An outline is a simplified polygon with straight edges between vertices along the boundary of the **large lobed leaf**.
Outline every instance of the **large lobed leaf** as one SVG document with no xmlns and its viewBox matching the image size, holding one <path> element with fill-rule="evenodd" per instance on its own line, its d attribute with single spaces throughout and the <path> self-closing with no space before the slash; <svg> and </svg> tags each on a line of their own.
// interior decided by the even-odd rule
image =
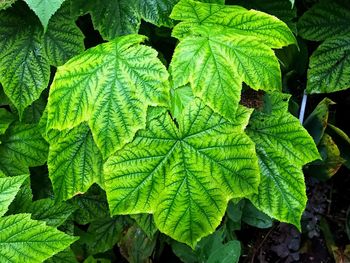
<svg viewBox="0 0 350 263">
<path fill-rule="evenodd" d="M 17 109 L 21 118 L 25 108 L 29 106 L 32 102 L 38 99 L 41 93 L 47 86 L 49 82 L 50 72 L 50 65 L 58 65 L 63 63 L 69 58 L 79 53 L 83 50 L 83 37 L 69 13 L 69 8 L 65 5 L 52 17 L 45 35 L 43 29 L 35 17 L 24 4 L 19 1 L 14 7 L 0 12 L 0 81 L 6 94 Z M 62 17 L 65 18 L 63 22 Z"/>
<path fill-rule="evenodd" d="M 139 35 L 128 35 L 100 45 L 85 52 L 75 57 L 63 66 L 59 67 L 52 85 L 48 102 L 48 128 L 62 129 L 70 129 L 87 120 L 95 141 L 103 156 L 107 157 L 131 141 L 137 130 L 145 126 L 147 106 L 152 105 L 166 105 L 169 95 L 168 74 L 164 66 L 157 57 L 156 51 L 149 47 L 140 44 L 146 37 Z"/>
<path fill-rule="evenodd" d="M 300 219 L 305 207 L 307 199 L 302 166 L 320 157 L 312 138 L 301 125 L 298 119 L 291 115 L 287 110 L 287 102 L 285 102 L 285 96 L 278 94 L 271 94 L 272 99 L 270 100 L 272 104 L 270 113 L 256 111 L 252 116 L 247 130 L 249 135 L 256 145 L 256 153 L 259 159 L 259 164 L 261 175 L 261 180 L 258 193 L 250 196 L 251 200 L 255 206 L 268 215 L 284 222 L 292 223 L 300 229 Z M 283 103 L 286 107 L 280 107 Z"/>
<path fill-rule="evenodd" d="M 155 222 L 160 231 L 179 241 L 187 243 L 193 247 L 201 237 L 213 232 L 220 222 L 225 211 L 228 200 L 234 197 L 242 197 L 256 192 L 259 182 L 259 176 L 254 145 L 243 131 L 250 115 L 250 111 L 242 107 L 238 109 L 235 122 L 231 123 L 215 113 L 198 100 L 193 100 L 186 108 L 178 120 L 179 130 L 175 125 L 168 114 L 163 114 L 148 121 L 147 130 L 140 131 L 133 142 L 127 145 L 113 156 L 109 158 L 104 167 L 105 181 L 108 202 L 112 214 L 122 214 L 153 213 Z"/>
<path fill-rule="evenodd" d="M 350 87 L 350 57 L 349 53 L 350 47 L 350 27 L 347 25 L 350 18 L 350 4 L 345 1 L 325 1 L 315 4 L 312 8 L 305 12 L 298 22 L 298 29 L 301 36 L 306 39 L 316 41 L 324 41 L 316 50 L 310 58 L 310 63 L 308 72 L 307 93 L 328 93 L 343 90 Z"/>
<path fill-rule="evenodd" d="M 295 43 L 295 39 L 289 28 L 284 23 L 273 16 L 254 10 L 247 10 L 239 6 L 229 6 L 196 2 L 191 0 L 182 0 L 173 8 L 171 18 L 182 21 L 173 29 L 173 35 L 181 41 L 176 48 L 170 66 L 170 72 L 176 89 L 186 84 L 190 83 L 195 96 L 200 98 L 215 111 L 232 121 L 240 99 L 242 84 L 244 82 L 254 89 L 271 90 L 281 90 L 281 75 L 278 60 L 271 48 L 278 48 Z"/>
<path fill-rule="evenodd" d="M 68 246 L 78 239 L 72 236 L 69 236 L 52 227 L 46 226 L 44 222 L 32 220 L 29 214 L 18 214 L 16 215 L 12 215 L 0 218 L 0 246 L 1 250 L 0 257 L 0 261 L 13 263 L 22 262 L 34 263 L 35 262 L 42 262 L 46 259 L 68 247 Z"/>
</svg>

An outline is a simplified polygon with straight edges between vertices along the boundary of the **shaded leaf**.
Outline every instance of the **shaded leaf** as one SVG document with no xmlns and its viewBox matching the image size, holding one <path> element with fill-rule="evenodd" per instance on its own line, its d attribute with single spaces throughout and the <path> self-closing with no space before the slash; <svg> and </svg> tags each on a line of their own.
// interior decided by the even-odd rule
<svg viewBox="0 0 350 263">
<path fill-rule="evenodd" d="M 319 103 L 313 111 L 303 123 L 304 127 L 308 130 L 309 134 L 313 137 L 314 140 L 316 145 L 319 143 L 327 127 L 328 123 L 329 110 L 329 106 L 335 104 L 331 99 L 325 98 Z"/>
<path fill-rule="evenodd" d="M 71 249 L 67 249 L 63 251 L 56 254 L 52 257 L 46 260 L 45 263 L 78 263 L 78 262 L 72 250 Z"/>
<path fill-rule="evenodd" d="M 70 204 L 63 202 L 55 202 L 54 200 L 48 199 L 41 199 L 33 202 L 28 208 L 26 212 L 31 213 L 31 218 L 37 220 L 45 221 L 48 226 L 58 227 L 63 224 L 68 218 L 77 208 Z"/>
<path fill-rule="evenodd" d="M 339 169 L 344 162 L 341 156 L 339 149 L 333 140 L 331 136 L 326 133 L 325 132 L 318 146 L 319 152 L 323 160 L 318 160 L 311 163 L 308 168 L 308 174 L 317 178 L 324 181 L 332 177 Z"/>
<path fill-rule="evenodd" d="M 326 132 L 330 135 L 336 144 L 340 151 L 341 156 L 345 161 L 344 165 L 349 169 L 350 169 L 350 139 L 347 134 L 346 134 L 340 129 L 331 124 L 328 124 Z"/>
<path fill-rule="evenodd" d="M 7 211 L 9 206 L 15 197 L 20 188 L 24 181 L 28 176 L 29 175 L 19 175 L 21 176 L 7 177 L 0 177 L 0 217 L 4 215 Z"/>
<path fill-rule="evenodd" d="M 9 126 L 15 119 L 14 117 L 10 112 L 3 108 L 0 108 L 0 135 L 4 134 L 8 128 Z M 1 143 L 1 139 L 0 141 Z"/>
<path fill-rule="evenodd" d="M 148 237 L 152 239 L 154 235 L 157 231 L 158 230 L 155 224 L 154 219 L 152 214 L 138 214 L 134 215 L 131 215 L 131 218 L 133 218 L 141 229 L 143 230 Z"/>
</svg>

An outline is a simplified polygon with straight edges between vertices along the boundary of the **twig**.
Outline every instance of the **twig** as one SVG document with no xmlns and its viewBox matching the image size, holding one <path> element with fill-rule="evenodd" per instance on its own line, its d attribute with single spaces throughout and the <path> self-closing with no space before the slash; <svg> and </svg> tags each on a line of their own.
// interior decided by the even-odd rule
<svg viewBox="0 0 350 263">
<path fill-rule="evenodd" d="M 253 249 L 255 250 L 254 251 L 252 256 L 251 263 L 254 263 L 255 256 L 256 254 L 261 248 L 268 237 L 276 227 L 276 225 L 272 227 L 268 232 L 260 243 L 258 247 Z"/>
</svg>

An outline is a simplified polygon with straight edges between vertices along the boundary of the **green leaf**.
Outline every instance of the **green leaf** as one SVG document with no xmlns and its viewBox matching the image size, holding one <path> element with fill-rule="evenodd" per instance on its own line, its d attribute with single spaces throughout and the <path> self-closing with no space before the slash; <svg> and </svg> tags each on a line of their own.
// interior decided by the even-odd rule
<svg viewBox="0 0 350 263">
<path fill-rule="evenodd" d="M 50 75 L 50 64 L 58 65 L 63 63 L 72 56 L 77 54 L 82 50 L 83 44 L 83 38 L 77 27 L 74 23 L 74 18 L 68 14 L 67 6 L 64 6 L 52 20 L 45 35 L 41 26 L 34 15 L 30 11 L 26 5 L 19 1 L 14 8 L 4 11 L 0 11 L 0 82 L 2 83 L 5 93 L 17 109 L 21 119 L 24 109 L 33 102 L 38 99 L 41 93 L 48 86 Z"/>
<path fill-rule="evenodd" d="M 50 19 L 54 13 L 58 10 L 64 1 L 65 0 L 24 0 L 32 10 L 33 10 L 40 20 L 45 30 L 46 30 L 48 24 Z"/>
<path fill-rule="evenodd" d="M 240 255 L 240 243 L 235 240 L 224 244 L 224 234 L 222 230 L 218 230 L 210 235 L 204 238 L 199 242 L 194 250 L 184 244 L 172 241 L 171 245 L 174 253 L 184 262 L 187 263 L 209 262 L 214 263 L 224 262 L 231 263 L 237 263 L 239 259 Z"/>
<path fill-rule="evenodd" d="M 313 162 L 309 165 L 307 170 L 308 174 L 319 179 L 320 180 L 325 181 L 331 178 L 340 168 L 345 161 L 341 156 L 340 150 L 335 143 L 331 136 L 326 133 L 325 132 L 322 138 L 319 143 L 318 148 L 320 154 L 323 160 L 318 160 Z"/>
<path fill-rule="evenodd" d="M 48 128 L 55 128 L 61 130 L 74 127 L 86 120 L 92 131 L 93 137 L 103 156 L 107 157 L 132 140 L 136 131 L 145 126 L 147 106 L 162 104 L 166 105 L 169 91 L 167 79 L 168 74 L 165 68 L 158 58 L 156 51 L 149 47 L 140 44 L 146 37 L 138 35 L 127 35 L 90 49 L 72 59 L 63 66 L 59 67 L 50 90 L 48 105 Z"/>
<path fill-rule="evenodd" d="M 12 6 L 11 5 L 17 0 L 0 0 L 0 10 L 3 10 L 8 8 Z"/>
<path fill-rule="evenodd" d="M 85 193 L 93 183 L 98 183 L 103 186 L 102 169 L 103 160 L 101 154 L 94 141 L 89 127 L 84 122 L 78 126 L 68 131 L 64 131 L 59 134 L 54 139 L 50 140 L 50 144 L 48 160 L 49 177 L 50 177 L 55 195 L 55 199 L 60 201 L 69 199 L 75 195 Z"/>
<path fill-rule="evenodd" d="M 14 117 L 10 112 L 3 108 L 0 108 L 0 135 L 4 134 L 8 128 L 9 126 L 15 119 Z M 1 145 L 1 141 L 0 139 L 0 143 Z"/>
<path fill-rule="evenodd" d="M 243 208 L 242 215 L 242 221 L 249 225 L 259 228 L 269 228 L 272 226 L 273 220 L 269 216 L 262 212 L 257 209 L 251 202 L 247 201 L 244 206 Z"/>
<path fill-rule="evenodd" d="M 106 217 L 111 217 L 108 209 L 108 205 L 105 193 L 97 186 L 93 185 L 86 193 L 82 195 L 76 196 L 72 199 L 73 204 L 79 208 L 75 213 L 74 220 L 79 224 L 84 225 L 92 222 L 96 220 L 102 219 Z"/>
<path fill-rule="evenodd" d="M 31 186 L 32 179 L 28 177 L 22 185 L 19 190 L 15 198 L 10 205 L 7 213 L 8 215 L 21 213 L 25 213 L 32 203 L 33 196 Z M 28 173 L 29 175 L 29 170 Z"/>
<path fill-rule="evenodd" d="M 298 23 L 299 34 L 305 39 L 319 41 L 324 41 L 316 50 L 310 58 L 310 64 L 308 72 L 307 93 L 328 93 L 343 90 L 349 88 L 350 82 L 350 29 L 347 25 L 350 18 L 350 4 L 345 1 L 322 1 L 316 4 L 301 17 Z"/>
<path fill-rule="evenodd" d="M 48 59 L 51 65 L 58 66 L 62 65 L 66 62 L 71 58 L 79 54 L 84 51 L 84 36 L 75 23 L 75 17 L 70 14 L 70 6 L 68 2 L 63 5 L 51 19 L 48 25 L 48 28 L 44 36 L 43 43 L 43 47 L 46 53 Z"/>
<path fill-rule="evenodd" d="M 247 10 L 244 8 L 239 6 L 235 6 L 212 4 L 202 3 L 191 0 L 181 0 L 174 8 L 170 16 L 173 19 L 182 21 L 174 28 L 173 35 L 178 38 L 181 39 L 188 34 L 192 27 L 195 27 L 199 25 L 206 26 L 215 26 L 216 29 L 228 30 L 231 34 L 249 37 L 253 37 L 272 48 L 280 48 L 287 45 L 296 43 L 295 38 L 287 25 L 275 17 L 259 11 L 253 10 Z"/>
<path fill-rule="evenodd" d="M 30 205 L 26 212 L 31 213 L 31 218 L 37 220 L 45 221 L 48 226 L 58 227 L 64 223 L 68 218 L 68 217 L 78 208 L 70 204 L 63 202 L 55 202 L 54 200 L 48 199 L 41 199 L 34 202 Z"/>
<path fill-rule="evenodd" d="M 239 241 L 233 240 L 235 241 L 230 241 L 214 251 L 210 256 L 206 262 L 207 263 L 219 263 L 217 262 L 224 263 L 238 263 L 239 261 L 240 256 L 241 252 L 241 246 Z"/>
<path fill-rule="evenodd" d="M 16 122 L 9 127 L 6 133 L 2 138 L 2 142 L 0 145 L 0 159 L 11 159 L 13 163 L 17 164 L 18 166 L 31 167 L 42 165 L 46 162 L 47 158 L 48 149 L 48 145 L 42 137 L 37 126 L 33 124 L 23 124 Z"/>
<path fill-rule="evenodd" d="M 248 195 L 256 191 L 259 181 L 259 174 L 257 170 L 257 161 L 253 144 L 243 131 L 250 115 L 250 111 L 243 107 L 239 107 L 234 123 L 230 123 L 197 100 L 188 105 L 179 119 L 179 130 L 175 125 L 168 114 L 164 114 L 149 121 L 147 129 L 139 132 L 133 142 L 127 145 L 113 156 L 108 159 L 104 167 L 105 181 L 108 202 L 112 214 L 122 214 L 153 213 L 156 225 L 160 231 L 175 239 L 194 247 L 200 238 L 214 231 L 221 221 L 229 199 Z"/>
<path fill-rule="evenodd" d="M 310 57 L 310 61 L 308 73 L 307 89 L 305 90 L 309 93 L 326 93 L 338 91 L 346 89 L 350 87 L 350 33 L 341 36 L 328 39 L 323 42 Z"/>
<path fill-rule="evenodd" d="M 20 187 L 28 176 L 29 175 L 20 175 L 22 176 L 8 177 L 1 177 L 0 180 L 0 217 L 4 215 L 7 211 L 9 206 L 14 199 L 16 195 L 20 188 Z"/>
<path fill-rule="evenodd" d="M 281 20 L 286 23 L 291 30 L 296 33 L 297 31 L 296 25 L 297 9 L 292 7 L 290 0 L 263 0 L 265 1 L 257 0 L 252 0 L 248 1 L 242 0 L 233 0 L 229 1 L 230 4 L 239 5 L 248 9 L 253 9 L 261 11 L 275 16 Z"/>
<path fill-rule="evenodd" d="M 96 0 L 98 1 L 90 0 L 76 0 L 72 2 L 72 9 L 74 13 L 81 15 L 87 13 L 91 14 L 93 25 L 101 34 L 104 39 L 111 40 L 118 36 L 138 33 L 141 22 L 141 18 L 150 23 L 160 26 L 172 27 L 174 23 L 172 19 L 169 18 L 171 11 L 178 0 Z"/>
<path fill-rule="evenodd" d="M 312 138 L 301 125 L 299 120 L 286 111 L 280 110 L 270 112 L 271 114 L 256 111 L 252 116 L 249 124 L 248 133 L 256 145 L 256 152 L 258 156 L 261 175 L 261 181 L 259 187 L 259 192 L 250 196 L 249 198 L 255 206 L 263 212 L 272 217 L 284 222 L 292 223 L 300 229 L 300 219 L 307 201 L 305 185 L 302 170 L 303 165 L 320 157 Z M 280 104 L 287 104 L 287 102 L 283 102 L 281 95 L 279 100 L 270 100 Z M 275 96 L 273 93 L 268 96 Z"/>
<path fill-rule="evenodd" d="M 0 218 L 0 245 L 1 249 L 0 258 L 0 262 L 11 262 L 15 263 L 20 262 L 41 262 L 64 249 L 78 239 L 75 237 L 66 235 L 52 227 L 47 226 L 42 222 L 33 220 L 30 218 L 30 214 L 18 214 Z"/>
<path fill-rule="evenodd" d="M 118 244 L 119 247 L 122 252 L 123 256 L 125 257 L 128 262 L 145 262 L 149 261 L 151 257 L 154 252 L 156 244 L 157 239 L 150 239 L 146 236 L 144 232 L 134 225 L 126 230 L 122 238 Z"/>
<path fill-rule="evenodd" d="M 186 106 L 189 103 L 194 99 L 193 93 L 191 88 L 190 85 L 186 85 L 175 89 L 171 89 L 171 111 L 174 117 L 177 118 L 179 117 Z"/>
<path fill-rule="evenodd" d="M 142 229 L 149 238 L 152 239 L 154 235 L 157 231 L 158 230 L 155 224 L 154 219 L 152 214 L 134 214 L 136 215 L 131 215 L 131 218 L 133 218 L 141 229 Z"/>
<path fill-rule="evenodd" d="M 118 36 L 136 33 L 138 32 L 141 22 L 141 18 L 137 8 L 137 0 L 76 0 L 72 2 L 72 9 L 75 13 L 82 14 L 89 12 L 91 16 L 94 27 L 100 32 L 103 38 L 107 40 L 111 40 Z"/>
<path fill-rule="evenodd" d="M 71 249 L 67 249 L 63 251 L 56 254 L 52 257 L 46 260 L 45 263 L 78 263 L 78 262 L 72 250 Z"/>
<path fill-rule="evenodd" d="M 340 129 L 331 124 L 328 124 L 326 132 L 330 135 L 332 136 L 332 138 L 336 144 L 340 151 L 341 156 L 345 161 L 344 165 L 349 169 L 350 169 L 350 139 L 347 134 L 346 134 Z"/>
<path fill-rule="evenodd" d="M 328 124 L 329 110 L 329 106 L 335 104 L 335 102 L 334 102 L 328 98 L 325 98 L 319 103 L 313 111 L 307 118 L 304 122 L 303 125 L 309 133 L 313 138 L 315 142 L 316 145 L 318 145 L 320 141 L 323 136 Z"/>
<path fill-rule="evenodd" d="M 348 22 L 350 18 L 350 5 L 344 1 L 321 1 L 305 12 L 298 22 L 298 34 L 305 39 L 309 40 L 318 41 L 322 41 L 334 37 L 339 37 L 344 35 L 350 33 L 350 29 L 348 25 Z"/>
<path fill-rule="evenodd" d="M 215 111 L 232 120 L 234 113 L 238 106 L 240 99 L 242 84 L 243 81 L 254 89 L 273 90 L 281 90 L 281 75 L 278 61 L 273 51 L 269 47 L 253 38 L 225 33 L 216 34 L 214 28 L 203 27 L 195 29 L 200 31 L 201 35 L 195 36 L 191 36 L 184 38 L 176 48 L 170 66 L 170 71 L 176 88 L 184 85 L 190 82 L 194 95 L 200 98 Z"/>
<path fill-rule="evenodd" d="M 50 71 L 48 60 L 41 45 L 43 33 L 31 15 L 26 13 L 19 4 L 14 8 L 0 12 L 0 80 L 6 94 L 19 111 L 19 115 L 21 116 L 25 108 L 31 104 L 34 100 L 38 99 L 41 93 L 46 87 L 49 81 Z"/>
<path fill-rule="evenodd" d="M 87 244 L 88 252 L 91 254 L 101 253 L 113 248 L 113 247 L 120 239 L 125 226 L 123 220 L 125 219 L 122 217 L 118 217 L 108 218 L 109 217 L 97 220 L 91 223 L 87 231 L 87 236 L 89 236 L 88 240 Z"/>
<path fill-rule="evenodd" d="M 174 23 L 173 22 L 169 17 L 171 12 L 178 1 L 179 0 L 138 0 L 138 4 L 141 15 L 144 20 L 160 27 L 161 26 L 172 27 Z"/>
<path fill-rule="evenodd" d="M 7 130 L 5 134 L 1 137 L 0 152 L 0 171 L 3 171 L 6 175 L 11 176 L 26 174 L 30 173 L 28 167 L 32 167 L 41 165 L 45 163 L 47 159 L 48 145 L 42 137 L 37 126 L 33 124 L 25 124 L 14 122 Z"/>
</svg>

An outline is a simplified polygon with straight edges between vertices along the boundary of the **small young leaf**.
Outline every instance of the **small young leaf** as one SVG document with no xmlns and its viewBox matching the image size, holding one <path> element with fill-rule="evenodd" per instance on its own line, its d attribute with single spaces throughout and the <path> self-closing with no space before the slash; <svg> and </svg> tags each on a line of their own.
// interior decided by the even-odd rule
<svg viewBox="0 0 350 263">
<path fill-rule="evenodd" d="M 32 10 L 33 10 L 40 20 L 45 30 L 46 30 L 48 24 L 51 17 L 60 7 L 64 0 L 24 0 Z"/>
<path fill-rule="evenodd" d="M 137 130 L 145 126 L 147 106 L 152 105 L 167 104 L 169 93 L 168 74 L 164 66 L 157 57 L 156 51 L 149 47 L 140 44 L 146 37 L 138 35 L 127 35 L 90 49 L 72 59 L 63 66 L 59 67 L 52 85 L 48 102 L 48 128 L 55 128 L 61 130 L 73 128 L 82 122 L 87 121 L 92 131 L 93 136 L 104 157 L 109 156 L 132 140 Z"/>
<path fill-rule="evenodd" d="M 1 177 L 0 180 L 0 217 L 4 215 L 7 211 L 10 204 L 12 202 L 20 188 L 20 187 L 25 180 L 29 176 L 27 175 L 20 175 L 22 176 L 6 177 Z"/>
<path fill-rule="evenodd" d="M 153 213 L 156 225 L 160 231 L 175 239 L 188 244 L 193 247 L 201 237 L 213 232 L 220 222 L 226 209 L 229 198 L 245 196 L 255 192 L 259 182 L 259 176 L 255 152 L 253 144 L 243 131 L 250 115 L 250 111 L 241 106 L 237 112 L 236 121 L 231 123 L 215 113 L 198 100 L 193 100 L 186 108 L 178 121 L 180 129 L 178 130 L 168 115 L 164 114 L 149 121 L 147 129 L 139 132 L 134 141 L 108 159 L 104 167 L 105 184 L 109 206 L 112 214 L 118 214 Z"/>
<path fill-rule="evenodd" d="M 46 226 L 44 222 L 32 220 L 29 214 L 18 214 L 0 218 L 0 245 L 1 249 L 0 258 L 0 262 L 9 262 L 13 263 L 22 262 L 41 262 L 64 249 L 78 239 L 75 237 L 69 236 L 52 227 Z"/>
</svg>

